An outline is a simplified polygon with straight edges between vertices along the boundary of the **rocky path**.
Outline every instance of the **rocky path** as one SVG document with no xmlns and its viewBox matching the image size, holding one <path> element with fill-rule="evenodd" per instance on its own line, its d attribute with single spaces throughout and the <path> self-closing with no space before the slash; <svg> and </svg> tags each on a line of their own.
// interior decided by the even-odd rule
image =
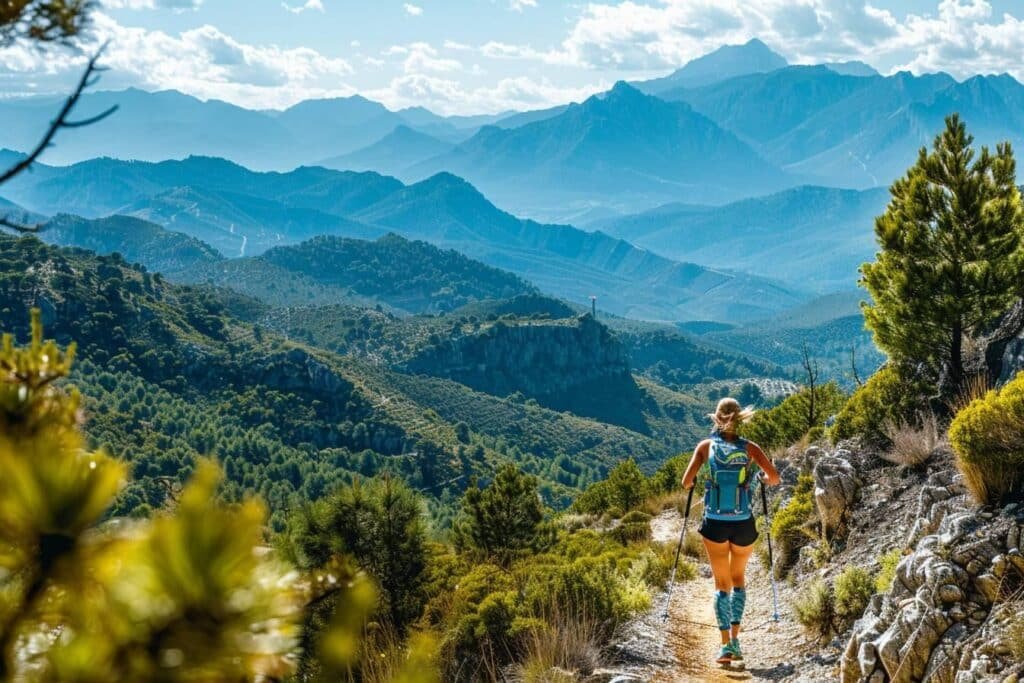
<svg viewBox="0 0 1024 683">
<path fill-rule="evenodd" d="M 747 579 L 748 599 L 745 617 L 745 632 L 740 635 L 745 657 L 745 670 L 725 669 L 713 661 L 721 644 L 713 615 L 712 600 L 714 586 L 708 565 L 701 558 L 698 578 L 675 585 L 668 622 L 662 621 L 665 593 L 659 596 L 651 613 L 629 627 L 623 649 L 637 660 L 632 673 L 639 679 L 659 683 L 673 683 L 683 681 L 783 681 L 798 683 L 836 680 L 839 671 L 834 656 L 822 657 L 818 655 L 819 647 L 807 641 L 802 629 L 793 619 L 788 608 L 791 588 L 779 584 L 781 620 L 777 623 L 771 621 L 773 609 L 768 573 L 755 553 L 750 562 Z M 653 540 L 676 544 L 682 519 L 673 510 L 652 519 Z"/>
</svg>

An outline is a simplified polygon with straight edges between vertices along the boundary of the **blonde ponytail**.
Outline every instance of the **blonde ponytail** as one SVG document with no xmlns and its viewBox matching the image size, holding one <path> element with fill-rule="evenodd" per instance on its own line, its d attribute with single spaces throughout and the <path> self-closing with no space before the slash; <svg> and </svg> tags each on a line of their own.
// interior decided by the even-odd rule
<svg viewBox="0 0 1024 683">
<path fill-rule="evenodd" d="M 714 413 L 708 414 L 716 430 L 722 433 L 736 433 L 740 425 L 748 421 L 753 417 L 755 410 L 751 407 L 742 408 L 736 399 L 728 397 L 720 400 Z"/>
</svg>

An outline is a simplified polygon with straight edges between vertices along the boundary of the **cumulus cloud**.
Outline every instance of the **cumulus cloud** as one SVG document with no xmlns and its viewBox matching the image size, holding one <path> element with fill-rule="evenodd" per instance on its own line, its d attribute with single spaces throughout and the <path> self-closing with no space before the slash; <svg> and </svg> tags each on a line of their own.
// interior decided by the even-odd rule
<svg viewBox="0 0 1024 683">
<path fill-rule="evenodd" d="M 535 80 L 528 77 L 505 78 L 492 85 L 469 87 L 451 78 L 425 74 L 408 74 L 393 79 L 386 88 L 370 91 L 367 95 L 395 109 L 411 106 L 425 106 L 434 111 L 444 114 L 477 113 L 497 113 L 505 111 L 534 109 L 563 104 L 570 100 L 580 101 L 596 93 L 607 90 L 611 84 L 604 80 L 578 87 L 568 87 L 554 84 L 547 79 Z"/>
<path fill-rule="evenodd" d="M 86 54 L 92 52 L 104 39 L 110 42 L 101 62 L 110 69 L 103 82 L 106 87 L 136 86 L 148 89 L 175 89 L 204 99 L 216 98 L 255 108 L 284 107 L 304 98 L 348 94 L 354 91 L 344 80 L 354 72 L 347 60 L 325 56 L 309 48 L 283 48 L 273 45 L 255 45 L 241 42 L 213 26 L 205 25 L 176 34 L 121 25 L 105 13 L 97 12 L 93 18 L 93 41 L 77 51 L 50 51 L 46 53 L 16 47 L 0 51 L 0 69 L 36 82 L 49 75 L 62 79 L 58 90 L 66 89 L 67 78 L 82 69 Z"/>
<path fill-rule="evenodd" d="M 304 4 L 298 5 L 291 5 L 286 2 L 282 2 L 282 6 L 288 11 L 295 14 L 299 14 L 308 10 L 315 10 L 323 13 L 325 10 L 322 0 L 307 0 Z"/>
<path fill-rule="evenodd" d="M 197 10 L 204 0 L 101 0 L 102 6 L 114 9 L 171 9 L 176 11 Z"/>
<path fill-rule="evenodd" d="M 918 71 L 944 70 L 960 76 L 981 71 L 1009 71 L 1024 78 L 1024 65 L 1021 61 L 1022 22 L 1008 13 L 996 18 L 988 0 L 939 0 L 933 12 L 897 14 L 864 0 L 760 0 L 756 3 L 745 0 L 608 0 L 586 3 L 559 45 L 541 51 L 527 45 L 487 42 L 479 50 L 490 58 L 523 59 L 595 69 L 642 72 L 662 71 L 681 65 L 724 44 L 737 44 L 759 37 L 795 63 L 861 59 L 885 71 L 906 68 Z"/>
<path fill-rule="evenodd" d="M 405 3 L 403 6 L 406 13 L 412 16 L 419 16 L 423 14 L 423 10 L 422 7 L 409 3 Z"/>
<path fill-rule="evenodd" d="M 509 9 L 517 12 L 521 12 L 528 7 L 532 8 L 537 7 L 537 0 L 509 0 Z"/>
</svg>

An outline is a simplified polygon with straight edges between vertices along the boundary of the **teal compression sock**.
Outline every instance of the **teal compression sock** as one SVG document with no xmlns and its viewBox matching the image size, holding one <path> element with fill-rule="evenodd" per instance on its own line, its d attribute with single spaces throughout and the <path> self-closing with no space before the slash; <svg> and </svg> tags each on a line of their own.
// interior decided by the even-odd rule
<svg viewBox="0 0 1024 683">
<path fill-rule="evenodd" d="M 716 618 L 719 630 L 727 630 L 730 628 L 731 602 L 728 591 L 717 591 L 714 600 L 714 606 Z"/>
<path fill-rule="evenodd" d="M 740 587 L 734 587 L 731 598 L 731 624 L 736 625 L 741 623 L 745 605 L 746 598 L 745 589 Z"/>
</svg>

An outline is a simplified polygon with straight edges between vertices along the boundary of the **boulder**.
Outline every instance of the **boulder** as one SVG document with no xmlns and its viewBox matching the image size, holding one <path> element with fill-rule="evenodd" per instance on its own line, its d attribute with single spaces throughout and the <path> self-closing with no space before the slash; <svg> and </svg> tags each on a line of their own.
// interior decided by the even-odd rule
<svg viewBox="0 0 1024 683">
<path fill-rule="evenodd" d="M 814 488 L 814 497 L 823 532 L 826 538 L 842 529 L 848 512 L 855 501 L 861 485 L 860 481 L 846 451 L 840 450 L 830 454 L 822 454 L 816 460 L 813 468 Z"/>
</svg>

